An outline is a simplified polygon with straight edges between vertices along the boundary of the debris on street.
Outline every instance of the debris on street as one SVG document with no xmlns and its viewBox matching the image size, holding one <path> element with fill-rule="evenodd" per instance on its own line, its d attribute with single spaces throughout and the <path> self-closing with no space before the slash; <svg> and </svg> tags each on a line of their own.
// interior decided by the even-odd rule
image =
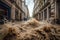
<svg viewBox="0 0 60 40">
<path fill-rule="evenodd" d="M 0 29 L 0 40 L 60 40 L 60 27 L 58 27 L 48 23 L 44 24 L 42 24 L 38 21 L 35 19 L 31 19 L 21 25 L 17 25 L 17 24 L 12 25 L 12 23 L 10 24 L 4 24 L 3 27 L 1 25 L 0 27 L 2 27 L 2 29 Z"/>
</svg>

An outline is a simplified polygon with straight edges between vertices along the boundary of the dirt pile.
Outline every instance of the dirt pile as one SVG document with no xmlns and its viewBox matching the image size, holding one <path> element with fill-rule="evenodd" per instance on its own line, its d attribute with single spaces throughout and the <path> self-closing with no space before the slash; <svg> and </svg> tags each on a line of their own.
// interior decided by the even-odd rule
<svg viewBox="0 0 60 40">
<path fill-rule="evenodd" d="M 19 25 L 14 24 L 13 26 L 9 25 L 11 26 L 7 25 L 5 26 L 8 26 L 4 28 L 7 28 L 3 31 L 5 32 L 0 32 L 5 34 L 3 35 L 4 37 L 0 40 L 60 40 L 60 27 L 56 27 L 52 25 L 47 23 L 44 25 L 45 24 L 41 25 L 41 23 L 34 19 L 30 19 L 30 20 L 22 24 L 21 26 Z M 48 24 L 48 25 L 47 26 L 47 24 Z M 4 35 L 5 35 L 6 36 L 4 36 Z"/>
</svg>

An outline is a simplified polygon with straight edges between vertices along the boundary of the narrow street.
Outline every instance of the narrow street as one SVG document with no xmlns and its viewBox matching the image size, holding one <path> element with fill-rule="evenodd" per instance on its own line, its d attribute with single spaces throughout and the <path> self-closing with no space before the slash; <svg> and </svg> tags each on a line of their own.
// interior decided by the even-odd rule
<svg viewBox="0 0 60 40">
<path fill-rule="evenodd" d="M 0 0 L 0 40 L 60 40 L 60 1 L 58 0 Z"/>
<path fill-rule="evenodd" d="M 60 31 L 60 26 L 53 25 L 49 23 L 45 22 L 44 24 L 44 22 L 40 22 L 34 19 L 31 19 L 25 22 L 17 23 L 12 23 L 10 22 L 3 25 L 0 25 L 1 26 L 0 29 L 0 40 L 51 40 L 49 39 L 53 40 L 57 40 L 56 39 L 60 40 L 60 33 L 59 29 Z M 45 38 L 44 39 L 44 37 L 45 37 Z"/>
</svg>

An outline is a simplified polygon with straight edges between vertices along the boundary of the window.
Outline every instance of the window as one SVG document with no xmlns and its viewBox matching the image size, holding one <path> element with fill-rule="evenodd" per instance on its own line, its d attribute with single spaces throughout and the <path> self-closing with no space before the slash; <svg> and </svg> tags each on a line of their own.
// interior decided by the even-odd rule
<svg viewBox="0 0 60 40">
<path fill-rule="evenodd" d="M 48 19 L 47 18 L 47 9 L 45 9 L 44 12 L 44 20 Z"/>
<path fill-rule="evenodd" d="M 15 0 L 8 0 L 12 3 L 15 3 Z"/>
<path fill-rule="evenodd" d="M 15 19 L 18 20 L 18 10 L 15 10 Z"/>
<path fill-rule="evenodd" d="M 50 2 L 50 0 L 44 0 L 44 4 Z"/>
<path fill-rule="evenodd" d="M 44 0 L 44 3 L 48 2 L 46 1 L 48 0 Z"/>
<path fill-rule="evenodd" d="M 3 15 L 4 11 L 5 10 L 0 9 L 0 15 Z"/>
<path fill-rule="evenodd" d="M 43 13 L 41 13 L 41 20 L 43 20 Z"/>
<path fill-rule="evenodd" d="M 51 0 L 51 4 L 52 3 L 56 0 Z"/>
<path fill-rule="evenodd" d="M 49 19 L 51 16 L 51 6 L 48 7 L 49 13 Z"/>
<path fill-rule="evenodd" d="M 60 19 L 60 1 L 58 0 L 59 2 L 57 2 L 58 10 L 58 18 Z"/>
</svg>

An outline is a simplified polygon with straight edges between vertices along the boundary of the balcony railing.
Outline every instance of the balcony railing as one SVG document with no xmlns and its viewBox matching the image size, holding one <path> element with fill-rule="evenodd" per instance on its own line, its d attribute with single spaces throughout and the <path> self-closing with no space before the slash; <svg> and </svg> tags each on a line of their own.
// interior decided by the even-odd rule
<svg viewBox="0 0 60 40">
<path fill-rule="evenodd" d="M 50 3 L 50 0 L 45 0 L 44 3 L 45 6 L 47 4 Z"/>
</svg>

